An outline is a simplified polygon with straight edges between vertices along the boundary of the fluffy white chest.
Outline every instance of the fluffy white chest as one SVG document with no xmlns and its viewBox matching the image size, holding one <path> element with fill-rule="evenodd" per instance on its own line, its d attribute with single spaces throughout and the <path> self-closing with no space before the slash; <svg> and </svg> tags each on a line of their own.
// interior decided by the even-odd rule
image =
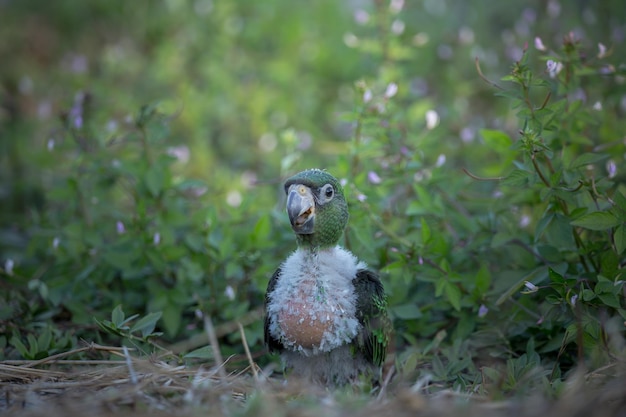
<svg viewBox="0 0 626 417">
<path fill-rule="evenodd" d="M 355 315 L 356 296 L 352 282 L 358 269 L 363 269 L 367 266 L 360 262 L 349 252 L 338 246 L 334 248 L 316 252 L 298 249 L 281 265 L 281 273 L 273 292 L 269 295 L 268 312 L 270 319 L 270 333 L 288 348 L 307 354 L 316 354 L 320 352 L 327 352 L 351 341 L 358 333 L 360 325 Z"/>
</svg>

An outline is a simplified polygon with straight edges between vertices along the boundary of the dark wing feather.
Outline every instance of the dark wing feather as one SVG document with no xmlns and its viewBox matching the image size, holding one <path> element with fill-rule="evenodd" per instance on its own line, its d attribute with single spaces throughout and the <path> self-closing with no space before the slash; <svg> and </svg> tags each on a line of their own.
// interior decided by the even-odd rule
<svg viewBox="0 0 626 417">
<path fill-rule="evenodd" d="M 269 330 L 270 322 L 270 318 L 267 312 L 267 308 L 269 301 L 269 295 L 273 292 L 277 282 L 281 274 L 281 270 L 282 269 L 278 268 L 273 275 L 270 280 L 269 280 L 265 298 L 265 308 L 264 331 L 264 337 L 265 343 L 268 348 L 269 352 L 281 352 L 284 348 L 280 341 L 276 339 L 271 335 Z"/>
<path fill-rule="evenodd" d="M 368 361 L 377 366 L 381 366 L 384 362 L 389 341 L 389 330 L 391 325 L 387 316 L 387 304 L 383 286 L 381 282 L 375 273 L 368 270 L 363 269 L 358 271 L 356 276 L 353 281 L 357 298 L 356 303 L 357 316 L 363 328 L 357 338 L 358 345 Z"/>
</svg>

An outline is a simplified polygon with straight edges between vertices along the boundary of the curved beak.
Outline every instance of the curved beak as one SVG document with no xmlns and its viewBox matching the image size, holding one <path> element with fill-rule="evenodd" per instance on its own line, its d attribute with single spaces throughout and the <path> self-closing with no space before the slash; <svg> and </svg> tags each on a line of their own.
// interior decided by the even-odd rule
<svg viewBox="0 0 626 417">
<path fill-rule="evenodd" d="M 314 233 L 315 214 L 315 202 L 314 197 L 310 188 L 301 184 L 292 184 L 287 191 L 287 205 L 286 207 L 292 228 L 296 234 L 310 234 Z"/>
</svg>

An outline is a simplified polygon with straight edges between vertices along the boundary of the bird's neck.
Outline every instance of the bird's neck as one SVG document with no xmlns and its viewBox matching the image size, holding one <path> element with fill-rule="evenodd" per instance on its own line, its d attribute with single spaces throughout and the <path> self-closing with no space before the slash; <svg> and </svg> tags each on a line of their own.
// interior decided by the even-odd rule
<svg viewBox="0 0 626 417">
<path fill-rule="evenodd" d="M 338 242 L 333 242 L 329 243 L 320 241 L 316 234 L 298 234 L 296 236 L 298 247 L 301 249 L 313 252 L 317 252 L 332 248 L 336 246 Z"/>
</svg>

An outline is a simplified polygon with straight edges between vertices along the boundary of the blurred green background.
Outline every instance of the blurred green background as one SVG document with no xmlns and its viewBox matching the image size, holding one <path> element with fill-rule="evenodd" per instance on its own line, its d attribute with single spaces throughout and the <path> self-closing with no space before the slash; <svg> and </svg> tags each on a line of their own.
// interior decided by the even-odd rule
<svg viewBox="0 0 626 417">
<path fill-rule="evenodd" d="M 0 0 L 0 260 L 2 264 L 0 339 L 6 357 L 41 357 L 76 345 L 79 339 L 106 341 L 93 319 L 104 320 L 120 303 L 127 315 L 160 312 L 161 342 L 183 354 L 202 345 L 192 338 L 203 332 L 200 314 L 214 318 L 225 353 L 242 354 L 239 333 L 228 324 L 242 321 L 256 356 L 263 363 L 261 313 L 266 280 L 296 245 L 283 212 L 281 181 L 302 168 L 325 167 L 345 182 L 353 216 L 344 244 L 384 275 L 403 363 L 411 370 L 439 355 L 454 366 L 437 370 L 451 384 L 463 370 L 475 379 L 480 347 L 489 347 L 486 362 L 520 356 L 535 337 L 551 361 L 562 361 L 568 370 L 578 351 L 563 340 L 563 326 L 574 324 L 574 314 L 542 325 L 529 311 L 540 314 L 545 295 L 504 304 L 498 301 L 540 262 L 522 248 L 544 243 L 536 226 L 546 208 L 537 191 L 502 191 L 492 182 L 477 181 L 462 172 L 463 167 L 480 177 L 508 176 L 518 155 L 509 148 L 523 126 L 511 101 L 495 96 L 500 90 L 479 77 L 475 59 L 490 82 L 499 83 L 528 49 L 530 69 L 549 81 L 545 55 L 562 53 L 565 38 L 575 39 L 581 67 L 597 64 L 598 72 L 581 73 L 578 84 L 553 95 L 581 101 L 586 116 L 563 127 L 577 134 L 565 156 L 599 151 L 597 176 L 615 178 L 609 196 L 624 182 L 626 4 L 621 0 L 493 2 L 488 0 L 290 1 L 147 0 L 143 1 Z M 569 237 L 548 242 L 567 264 L 574 271 Z M 618 250 L 610 261 L 615 266 L 611 280 L 622 278 L 623 254 Z M 620 286 L 612 309 L 624 308 Z M 514 236 L 524 244 L 499 247 Z M 540 106 L 545 93 L 531 93 Z M 439 343 L 455 352 L 442 352 Z"/>
</svg>

